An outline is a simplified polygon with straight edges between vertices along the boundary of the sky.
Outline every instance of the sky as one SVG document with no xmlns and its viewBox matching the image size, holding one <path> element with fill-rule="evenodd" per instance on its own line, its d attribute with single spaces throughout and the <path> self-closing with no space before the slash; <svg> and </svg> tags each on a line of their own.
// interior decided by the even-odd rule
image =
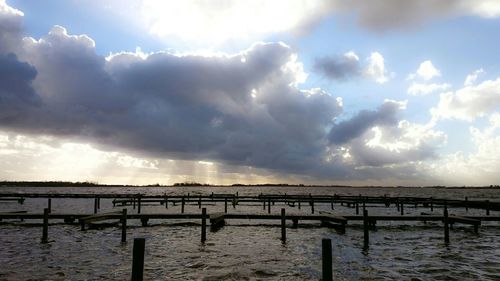
<svg viewBox="0 0 500 281">
<path fill-rule="evenodd" d="M 0 0 L 0 180 L 41 180 L 86 181 L 121 184 L 170 184 L 187 181 L 215 184 L 291 183 L 365 185 L 495 185 L 500 183 L 500 2 L 495 0 L 380 0 L 368 1 L 317 0 L 212 0 L 159 1 L 155 0 L 52 0 L 42 1 Z"/>
</svg>

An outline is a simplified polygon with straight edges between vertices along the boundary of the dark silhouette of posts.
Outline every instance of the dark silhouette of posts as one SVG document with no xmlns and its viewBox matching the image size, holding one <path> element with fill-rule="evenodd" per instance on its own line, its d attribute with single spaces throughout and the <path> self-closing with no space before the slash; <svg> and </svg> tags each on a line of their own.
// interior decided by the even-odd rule
<svg viewBox="0 0 500 281">
<path fill-rule="evenodd" d="M 301 200 L 299 197 L 298 204 L 298 208 L 300 211 L 301 207 Z"/>
<path fill-rule="evenodd" d="M 96 214 L 98 210 L 98 199 L 96 196 L 94 199 L 94 214 Z"/>
<path fill-rule="evenodd" d="M 314 199 L 311 198 L 310 204 L 311 206 L 311 212 L 313 215 L 315 211 L 314 208 Z"/>
<path fill-rule="evenodd" d="M 263 203 L 263 209 L 265 212 L 266 208 L 266 202 L 264 198 Z"/>
<path fill-rule="evenodd" d="M 41 243 L 48 243 L 48 223 L 49 209 L 47 208 L 44 209 L 43 220 L 43 227 L 42 234 Z"/>
<path fill-rule="evenodd" d="M 331 196 L 331 210 L 334 210 L 334 196 Z"/>
<path fill-rule="evenodd" d="M 357 202 L 355 203 L 356 215 L 360 214 L 359 213 L 359 204 Z"/>
<path fill-rule="evenodd" d="M 202 199 L 200 194 L 198 201 L 198 206 L 200 210 L 201 208 L 201 203 Z"/>
<path fill-rule="evenodd" d="M 281 239 L 282 243 L 286 243 L 286 219 L 285 210 L 283 207 L 281 210 Z"/>
<path fill-rule="evenodd" d="M 400 202 L 400 214 L 403 215 L 404 215 L 404 203 L 402 202 Z"/>
<path fill-rule="evenodd" d="M 490 201 L 488 200 L 486 200 L 486 215 L 489 216 L 490 214 Z"/>
<path fill-rule="evenodd" d="M 268 198 L 268 214 L 272 213 L 271 212 L 271 200 L 272 199 Z"/>
<path fill-rule="evenodd" d="M 185 200 L 184 195 L 181 199 L 181 213 L 184 213 L 185 207 Z"/>
<path fill-rule="evenodd" d="M 127 219 L 127 209 L 123 209 L 122 212 L 122 216 L 121 221 L 122 225 L 121 242 L 124 243 L 126 242 L 126 237 Z"/>
<path fill-rule="evenodd" d="M 141 196 L 139 193 L 138 197 L 137 208 L 138 212 L 136 213 L 140 214 L 141 212 Z"/>
<path fill-rule="evenodd" d="M 369 211 L 365 210 L 363 212 L 363 222 L 364 240 L 364 244 L 363 249 L 366 250 L 369 248 L 369 225 L 368 216 L 368 212 Z"/>
<path fill-rule="evenodd" d="M 145 242 L 145 238 L 135 238 L 134 241 L 133 248 L 132 277 L 131 281 L 143 281 L 144 260 Z"/>
<path fill-rule="evenodd" d="M 206 220 L 207 212 L 206 208 L 202 208 L 202 221 L 201 238 L 201 243 L 204 243 L 206 240 Z"/>
<path fill-rule="evenodd" d="M 467 212 L 468 210 L 468 198 L 466 195 L 465 200 L 465 208 Z"/>
<path fill-rule="evenodd" d="M 168 197 L 166 194 L 164 199 L 165 201 L 165 208 L 168 209 Z"/>
<path fill-rule="evenodd" d="M 224 212 L 227 213 L 227 197 L 224 198 L 224 203 L 225 207 Z"/>
<path fill-rule="evenodd" d="M 49 213 L 51 213 L 51 204 L 52 206 L 51 202 L 51 198 L 48 198 L 48 207 L 47 208 Z"/>
<path fill-rule="evenodd" d="M 431 196 L 430 201 L 430 208 L 432 212 L 433 210 L 433 199 Z"/>
<path fill-rule="evenodd" d="M 448 212 L 446 204 L 444 207 L 444 217 L 443 221 L 444 225 L 444 240 L 446 245 L 448 245 L 450 241 L 449 240 L 449 229 L 448 216 Z"/>
<path fill-rule="evenodd" d="M 331 239 L 322 239 L 322 281 L 331 281 L 333 280 L 332 271 L 332 252 Z"/>
</svg>

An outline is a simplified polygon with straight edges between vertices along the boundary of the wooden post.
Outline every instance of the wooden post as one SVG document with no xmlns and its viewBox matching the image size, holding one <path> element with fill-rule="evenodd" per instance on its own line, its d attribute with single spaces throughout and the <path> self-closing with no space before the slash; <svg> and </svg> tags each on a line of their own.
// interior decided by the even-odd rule
<svg viewBox="0 0 500 281">
<path fill-rule="evenodd" d="M 331 281 L 333 280 L 332 269 L 332 252 L 331 239 L 322 239 L 322 280 L 325 281 Z"/>
<path fill-rule="evenodd" d="M 465 210 L 468 211 L 468 198 L 466 195 L 465 200 Z"/>
<path fill-rule="evenodd" d="M 281 239 L 282 243 L 286 243 L 286 223 L 285 208 L 282 208 L 281 211 Z"/>
<path fill-rule="evenodd" d="M 165 208 L 168 209 L 168 197 L 169 196 L 165 195 Z"/>
<path fill-rule="evenodd" d="M 448 211 L 446 205 L 444 207 L 444 221 L 443 219 L 444 225 L 444 240 L 446 245 L 450 244 L 449 243 L 449 232 L 448 215 Z"/>
<path fill-rule="evenodd" d="M 97 196 L 97 208 L 100 209 L 100 196 Z"/>
<path fill-rule="evenodd" d="M 138 214 L 142 213 L 141 212 L 141 196 L 139 193 L 138 197 L 138 201 L 137 206 L 138 206 L 137 211 L 138 209 Z"/>
<path fill-rule="evenodd" d="M 181 199 L 181 213 L 184 213 L 185 205 L 185 200 L 184 195 Z"/>
<path fill-rule="evenodd" d="M 365 210 L 363 212 L 363 221 L 364 239 L 364 250 L 367 250 L 369 247 L 369 229 L 368 216 L 368 212 L 369 211 Z"/>
<path fill-rule="evenodd" d="M 366 208 L 366 204 L 364 200 L 363 201 L 363 212 Z"/>
<path fill-rule="evenodd" d="M 227 213 L 227 197 L 225 197 L 224 200 L 225 207 L 224 212 Z"/>
<path fill-rule="evenodd" d="M 331 210 L 334 210 L 334 196 L 331 196 Z"/>
<path fill-rule="evenodd" d="M 266 210 L 266 202 L 264 198 L 263 203 L 263 210 Z"/>
<path fill-rule="evenodd" d="M 298 202 L 298 208 L 300 211 L 301 207 L 301 200 L 299 197 Z"/>
<path fill-rule="evenodd" d="M 51 202 L 51 198 L 48 198 L 48 205 L 47 209 L 48 207 L 48 212 L 51 213 L 51 204 L 52 206 Z"/>
<path fill-rule="evenodd" d="M 133 255 L 132 276 L 132 281 L 142 281 L 143 279 L 144 261 L 145 239 L 146 238 L 136 238 L 134 239 L 133 250 Z"/>
<path fill-rule="evenodd" d="M 314 207 L 314 201 L 311 197 L 311 203 L 310 201 L 311 207 L 311 212 L 313 215 L 315 210 Z"/>
<path fill-rule="evenodd" d="M 268 214 L 272 213 L 271 212 L 271 200 L 272 199 L 268 198 Z"/>
<path fill-rule="evenodd" d="M 121 242 L 124 243 L 126 242 L 126 237 L 127 219 L 127 209 L 123 209 L 122 212 L 122 217 L 121 221 L 122 225 Z"/>
<path fill-rule="evenodd" d="M 237 198 L 233 197 L 232 202 L 233 209 L 237 208 L 236 207 L 236 199 Z"/>
<path fill-rule="evenodd" d="M 200 194 L 198 201 L 199 210 L 200 208 L 201 210 L 201 201 L 202 199 Z"/>
<path fill-rule="evenodd" d="M 136 207 L 136 201 L 134 197 L 132 197 L 133 209 L 137 208 Z"/>
<path fill-rule="evenodd" d="M 97 212 L 98 206 L 98 200 L 96 196 L 94 199 L 94 214 L 98 213 Z"/>
<path fill-rule="evenodd" d="M 206 240 L 206 208 L 203 208 L 202 211 L 202 221 L 201 238 L 201 243 L 204 243 Z"/>
<path fill-rule="evenodd" d="M 404 215 L 404 204 L 402 201 L 400 204 L 400 214 L 403 215 Z"/>
<path fill-rule="evenodd" d="M 433 210 L 433 197 L 431 197 L 430 200 L 430 208 L 432 212 Z"/>
<path fill-rule="evenodd" d="M 356 215 L 360 214 L 359 213 L 359 205 L 356 201 L 355 205 L 356 211 Z"/>
<path fill-rule="evenodd" d="M 48 243 L 48 223 L 49 209 L 47 208 L 44 209 L 43 221 L 43 225 L 42 236 L 41 243 Z"/>
<path fill-rule="evenodd" d="M 490 214 L 490 201 L 488 200 L 486 200 L 486 215 L 489 216 Z"/>
</svg>

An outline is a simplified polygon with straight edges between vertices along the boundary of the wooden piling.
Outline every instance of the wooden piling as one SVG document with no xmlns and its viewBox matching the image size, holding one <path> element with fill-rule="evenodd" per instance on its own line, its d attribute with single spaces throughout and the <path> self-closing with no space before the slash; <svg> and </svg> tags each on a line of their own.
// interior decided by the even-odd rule
<svg viewBox="0 0 500 281">
<path fill-rule="evenodd" d="M 165 202 L 165 208 L 168 209 L 168 197 L 169 196 L 165 195 L 165 200 L 164 198 Z"/>
<path fill-rule="evenodd" d="M 126 237 L 127 219 L 127 209 L 123 209 L 122 212 L 122 216 L 121 220 L 122 226 L 121 231 L 122 229 L 121 238 L 121 242 L 124 243 L 126 242 Z"/>
<path fill-rule="evenodd" d="M 489 216 L 490 214 L 490 201 L 488 200 L 486 200 L 486 215 Z"/>
<path fill-rule="evenodd" d="M 136 209 L 136 202 L 135 198 L 132 198 L 133 208 L 134 209 Z"/>
<path fill-rule="evenodd" d="M 446 205 L 444 207 L 444 217 L 443 221 L 444 225 L 444 240 L 445 244 L 449 245 L 449 228 L 448 215 L 448 211 Z"/>
<path fill-rule="evenodd" d="M 402 201 L 400 204 L 400 214 L 403 215 L 404 215 L 404 204 Z"/>
<path fill-rule="evenodd" d="M 266 208 L 266 202 L 264 198 L 263 203 L 263 209 L 265 212 Z"/>
<path fill-rule="evenodd" d="M 433 197 L 431 197 L 430 200 L 430 208 L 432 212 L 433 210 Z"/>
<path fill-rule="evenodd" d="M 369 227 L 368 216 L 368 212 L 369 211 L 365 210 L 363 212 L 363 222 L 364 240 L 364 244 L 363 249 L 366 250 L 369 248 Z"/>
<path fill-rule="evenodd" d="M 139 193 L 138 197 L 137 202 L 138 200 L 137 205 L 137 206 L 138 214 L 142 213 L 141 212 L 141 196 Z"/>
<path fill-rule="evenodd" d="M 100 196 L 97 196 L 97 208 L 100 209 Z"/>
<path fill-rule="evenodd" d="M 225 210 L 224 208 L 224 213 L 227 213 L 227 197 L 225 197 L 224 200 Z"/>
<path fill-rule="evenodd" d="M 185 207 L 185 200 L 184 195 L 181 199 L 181 213 L 184 213 Z"/>
<path fill-rule="evenodd" d="M 131 280 L 134 281 L 143 281 L 144 260 L 145 242 L 145 238 L 135 238 L 134 240 L 133 249 L 132 276 Z"/>
<path fill-rule="evenodd" d="M 51 198 L 48 198 L 48 207 L 47 208 L 49 213 L 51 213 L 51 204 L 52 206 L 51 202 Z"/>
<path fill-rule="evenodd" d="M 198 206 L 200 210 L 201 208 L 201 199 L 202 201 L 201 196 L 200 194 L 198 201 Z"/>
<path fill-rule="evenodd" d="M 203 208 L 202 211 L 202 221 L 201 238 L 201 243 L 204 243 L 206 240 L 206 220 L 207 212 L 206 208 Z"/>
<path fill-rule="evenodd" d="M 282 208 L 281 211 L 281 239 L 282 243 L 286 243 L 286 221 L 285 208 Z"/>
<path fill-rule="evenodd" d="M 334 210 L 334 196 L 331 196 L 331 210 Z"/>
<path fill-rule="evenodd" d="M 272 199 L 268 198 L 268 207 L 267 205 L 268 209 L 268 214 L 272 213 L 271 212 L 271 200 Z"/>
<path fill-rule="evenodd" d="M 298 208 L 300 211 L 301 207 L 301 201 L 302 200 L 298 199 Z"/>
<path fill-rule="evenodd" d="M 465 200 L 465 210 L 468 211 L 468 198 L 466 195 Z"/>
<path fill-rule="evenodd" d="M 96 214 L 98 210 L 98 201 L 97 197 L 95 198 L 94 199 L 94 214 Z"/>
<path fill-rule="evenodd" d="M 355 203 L 356 215 L 360 214 L 359 213 L 359 204 L 357 202 Z"/>
<path fill-rule="evenodd" d="M 315 210 L 314 201 L 311 197 L 310 206 L 311 204 L 311 213 L 314 214 Z"/>
<path fill-rule="evenodd" d="M 43 220 L 43 224 L 42 235 L 41 243 L 48 243 L 48 222 L 49 210 L 50 209 L 46 208 L 44 210 Z"/>
<path fill-rule="evenodd" d="M 332 271 L 332 252 L 331 239 L 322 239 L 322 279 L 320 280 L 327 281 L 332 281 L 333 276 Z"/>
</svg>

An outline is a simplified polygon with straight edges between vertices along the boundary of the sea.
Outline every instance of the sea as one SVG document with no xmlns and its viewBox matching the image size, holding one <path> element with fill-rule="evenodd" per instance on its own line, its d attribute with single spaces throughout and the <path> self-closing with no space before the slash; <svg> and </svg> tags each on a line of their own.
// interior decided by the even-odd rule
<svg viewBox="0 0 500 281">
<path fill-rule="evenodd" d="M 40 243 L 42 228 L 39 220 L 21 222 L 4 220 L 0 225 L 0 280 L 131 280 L 133 238 L 145 238 L 144 280 L 321 280 L 321 242 L 324 237 L 332 240 L 333 280 L 500 280 L 500 222 L 483 222 L 477 235 L 473 231 L 472 226 L 455 224 L 450 231 L 450 244 L 444 244 L 442 223 L 402 222 L 378 222 L 376 231 L 370 231 L 370 248 L 363 251 L 363 230 L 360 222 L 350 222 L 344 235 L 314 222 L 302 222 L 299 228 L 287 227 L 287 242 L 281 243 L 280 221 L 248 220 L 230 220 L 218 232 L 207 232 L 207 242 L 200 243 L 201 222 L 196 220 L 150 220 L 148 227 L 142 227 L 137 220 L 128 221 L 127 243 L 121 244 L 121 231 L 119 227 L 107 227 L 102 229 L 81 231 L 79 225 L 70 225 L 52 220 L 49 227 L 49 244 Z M 51 193 L 103 193 L 161 195 L 204 195 L 236 192 L 240 195 L 277 194 L 289 194 L 386 196 L 410 196 L 457 199 L 500 201 L 500 189 L 399 188 L 395 187 L 384 188 L 260 186 L 256 187 L 244 186 L 232 187 L 202 186 L 198 187 L 1 187 L 0 192 Z M 94 199 L 74 199 L 54 198 L 52 202 L 52 213 L 93 213 Z M 27 198 L 22 205 L 15 202 L 0 202 L 0 211 L 24 211 L 40 213 L 47 207 L 47 198 Z M 317 204 L 314 211 L 339 215 L 354 215 L 356 209 L 338 204 L 332 209 L 330 204 Z M 228 213 L 268 214 L 261 204 L 241 204 L 234 208 L 229 204 Z M 142 205 L 141 213 L 179 213 L 181 206 Z M 272 207 L 272 213 L 279 214 L 281 208 L 286 208 L 287 214 L 311 214 L 310 208 L 304 204 L 301 209 L 278 203 Z M 405 206 L 405 214 L 442 214 L 443 209 Z M 399 215 L 394 205 L 388 208 L 367 205 L 370 215 Z M 99 212 L 120 211 L 124 206 L 113 207 L 111 199 L 101 199 Z M 486 215 L 484 210 L 467 210 L 450 208 L 449 213 L 455 215 Z M 203 205 L 211 213 L 224 211 L 224 203 Z M 185 213 L 199 213 L 198 204 L 185 206 Z M 128 213 L 138 211 L 129 205 Z M 499 216 L 498 212 L 492 211 L 491 216 Z"/>
</svg>

